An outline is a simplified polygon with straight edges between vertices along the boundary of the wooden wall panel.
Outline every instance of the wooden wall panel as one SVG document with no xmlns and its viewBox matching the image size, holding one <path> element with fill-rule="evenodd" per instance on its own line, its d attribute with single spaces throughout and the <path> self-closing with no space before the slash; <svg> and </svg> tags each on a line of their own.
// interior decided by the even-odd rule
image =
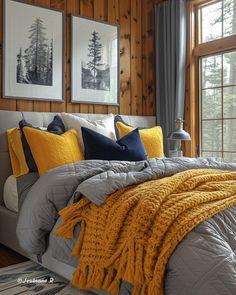
<svg viewBox="0 0 236 295">
<path fill-rule="evenodd" d="M 143 14 L 142 15 L 142 73 L 143 73 L 142 77 L 143 91 L 142 90 L 143 97 L 142 101 L 143 107 L 143 115 L 153 115 L 156 113 L 155 106 L 155 71 L 154 66 L 155 68 L 154 45 L 154 17 L 153 0 L 146 0 L 142 2 L 142 10 Z"/>
<path fill-rule="evenodd" d="M 131 58 L 131 113 L 137 115 L 142 115 L 143 111 L 142 104 L 142 5 L 141 1 L 137 0 L 131 0 Z"/>
<path fill-rule="evenodd" d="M 155 78 L 154 47 L 154 27 L 153 22 L 154 4 L 163 0 L 28 0 L 27 3 L 37 4 L 62 10 L 65 11 L 65 100 L 63 103 L 25 100 L 7 99 L 0 98 L 0 109 L 26 111 L 59 112 L 65 111 L 70 112 L 99 113 L 116 113 L 138 115 L 155 115 Z M 71 23 L 70 19 L 72 13 L 120 25 L 120 106 L 93 105 L 91 104 L 74 104 L 70 103 L 71 89 L 70 83 L 71 79 Z M 2 97 L 3 90 L 2 65 L 3 59 L 2 55 L 3 37 L 3 26 L 1 22 L 0 27 L 0 97 Z M 2 20 L 3 10 L 3 1 L 0 1 L 0 15 Z"/>
<path fill-rule="evenodd" d="M 122 5 L 120 5 L 120 62 L 120 114 L 131 114 L 131 81 L 130 77 L 131 63 L 131 56 L 130 51 L 131 47 L 130 43 L 131 43 L 131 5 L 131 0 L 125 0 L 127 1 L 122 1 Z"/>
<path fill-rule="evenodd" d="M 118 0 L 108 0 L 108 22 L 111 23 L 115 24 L 119 24 L 119 15 L 120 17 L 119 7 L 120 1 Z M 119 106 L 108 106 L 108 113 L 110 113 L 119 114 L 120 112 Z"/>
<path fill-rule="evenodd" d="M 71 29 L 71 14 L 79 14 L 80 12 L 80 1 L 76 0 L 71 0 L 66 2 L 66 17 L 65 15 L 66 21 L 66 29 L 65 27 L 66 33 L 66 40 L 65 44 L 66 56 L 66 71 L 65 80 L 66 86 L 65 84 L 66 94 L 65 92 L 66 107 L 65 111 L 68 112 L 79 112 L 81 111 L 80 106 L 79 104 L 73 104 L 70 102 L 71 88 L 70 82 L 71 80 L 71 37 L 70 33 Z"/>
</svg>

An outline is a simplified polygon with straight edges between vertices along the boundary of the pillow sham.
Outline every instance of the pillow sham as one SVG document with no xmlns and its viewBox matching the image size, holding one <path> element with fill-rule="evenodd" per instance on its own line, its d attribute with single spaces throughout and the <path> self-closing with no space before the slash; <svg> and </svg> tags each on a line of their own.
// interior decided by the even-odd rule
<svg viewBox="0 0 236 295">
<path fill-rule="evenodd" d="M 156 126 L 152 128 L 137 128 L 139 129 L 140 137 L 143 143 L 145 149 L 147 153 L 148 158 L 156 158 L 154 157 L 162 158 L 164 157 L 163 146 L 163 138 L 162 129 L 160 126 Z M 124 122 L 120 116 L 116 116 L 115 119 L 115 125 L 117 133 L 117 137 L 119 138 L 124 136 L 135 129 L 134 127 L 130 126 Z"/>
<path fill-rule="evenodd" d="M 13 128 L 8 130 L 7 129 L 8 146 L 11 163 L 13 174 L 16 177 L 26 174 L 30 171 L 28 167 L 23 149 L 20 132 L 18 128 Z"/>
<path fill-rule="evenodd" d="M 102 119 L 94 121 L 85 119 L 71 114 L 66 113 L 62 113 L 61 115 L 64 123 L 67 129 L 71 129 L 72 128 L 77 130 L 78 138 L 82 150 L 84 150 L 83 138 L 82 137 L 81 128 L 84 127 L 88 128 L 97 132 L 115 141 L 116 139 L 114 124 L 114 118 L 113 114 L 110 114 Z"/>
<path fill-rule="evenodd" d="M 122 138 L 116 141 L 116 142 L 109 138 L 99 133 L 85 127 L 81 127 L 85 150 L 85 159 L 88 160 L 96 159 L 105 160 L 135 161 L 147 160 L 147 156 L 137 128 Z"/>
<path fill-rule="evenodd" d="M 23 148 L 27 164 L 31 172 L 37 172 L 38 170 L 37 166 L 34 159 L 28 143 L 23 132 L 23 128 L 25 127 L 29 127 L 37 129 L 43 129 L 39 127 L 35 127 L 31 124 L 24 120 L 22 120 L 19 122 L 19 126 L 22 134 L 21 141 L 22 139 Z M 47 130 L 48 132 L 60 135 L 61 133 L 62 135 L 65 131 L 65 127 L 63 122 L 61 118 L 57 115 L 56 115 L 51 123 L 48 125 Z"/>
<path fill-rule="evenodd" d="M 43 175 L 47 171 L 53 168 L 67 164 L 73 163 L 84 159 L 84 157 L 80 147 L 78 143 L 76 130 L 72 129 L 68 131 L 61 135 L 58 135 L 51 133 L 28 127 L 24 127 L 23 132 L 29 145 L 31 151 L 38 169 L 39 175 Z"/>
</svg>

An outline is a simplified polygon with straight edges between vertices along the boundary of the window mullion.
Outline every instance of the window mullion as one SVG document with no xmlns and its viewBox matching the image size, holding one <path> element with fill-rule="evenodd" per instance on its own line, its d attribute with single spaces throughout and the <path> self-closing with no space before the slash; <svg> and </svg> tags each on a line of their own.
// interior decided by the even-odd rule
<svg viewBox="0 0 236 295">
<path fill-rule="evenodd" d="M 224 69 L 223 58 L 223 52 L 221 55 L 221 82 L 221 109 L 222 124 L 221 129 L 222 127 L 222 157 L 223 159 L 224 143 L 224 126 L 223 122 L 224 124 L 223 117 L 224 109 L 223 98 L 224 100 L 223 95 L 223 76 L 224 72 L 223 74 Z"/>
</svg>

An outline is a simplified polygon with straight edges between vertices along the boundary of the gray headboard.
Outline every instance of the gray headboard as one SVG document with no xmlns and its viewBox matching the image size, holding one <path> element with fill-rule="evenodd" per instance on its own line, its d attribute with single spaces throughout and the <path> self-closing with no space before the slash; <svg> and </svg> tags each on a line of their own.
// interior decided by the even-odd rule
<svg viewBox="0 0 236 295">
<path fill-rule="evenodd" d="M 6 131 L 11 128 L 17 127 L 20 120 L 24 119 L 30 123 L 35 126 L 42 127 L 47 127 L 52 120 L 56 113 L 25 112 L 9 111 L 4 111 L 0 110 L 0 205 L 4 204 L 3 203 L 3 187 L 6 180 L 12 173 L 11 165 L 8 150 L 8 144 L 6 135 Z M 151 116 L 122 116 L 125 122 L 135 127 L 153 127 L 156 123 L 156 118 Z M 83 114 L 78 113 L 74 114 L 84 118 L 97 120 L 96 119 L 102 118 L 107 115 L 101 114 Z"/>
</svg>

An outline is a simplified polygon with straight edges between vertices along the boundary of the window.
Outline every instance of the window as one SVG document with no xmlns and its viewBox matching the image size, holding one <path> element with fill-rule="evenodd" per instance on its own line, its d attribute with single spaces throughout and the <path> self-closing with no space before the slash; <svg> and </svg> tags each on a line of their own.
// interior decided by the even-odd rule
<svg viewBox="0 0 236 295">
<path fill-rule="evenodd" d="M 236 161 L 236 51 L 223 53 L 200 58 L 200 83 L 201 87 L 200 92 L 201 104 L 201 115 L 200 113 L 201 121 L 201 148 L 202 156 L 215 156 L 222 157 L 230 161 Z"/>
<path fill-rule="evenodd" d="M 194 17 L 194 35 L 190 36 L 190 42 L 194 45 L 192 46 L 193 58 L 190 53 L 190 74 L 194 72 L 195 74 L 190 77 L 190 86 L 196 90 L 188 93 L 194 93 L 196 102 L 195 112 L 199 114 L 196 117 L 198 128 L 198 140 L 194 141 L 198 148 L 200 156 L 207 157 L 212 156 L 221 157 L 227 160 L 236 162 L 236 34 L 236 0 L 208 1 L 192 0 L 192 10 Z M 195 70 L 191 70 L 192 66 Z"/>
<path fill-rule="evenodd" d="M 199 7 L 199 29 L 200 27 L 199 34 L 200 32 L 199 39 L 200 43 L 202 43 L 214 40 L 228 36 L 236 34 L 236 17 L 235 0 L 225 0 L 221 1 L 214 1 L 212 4 L 209 0 L 209 4 Z"/>
</svg>

